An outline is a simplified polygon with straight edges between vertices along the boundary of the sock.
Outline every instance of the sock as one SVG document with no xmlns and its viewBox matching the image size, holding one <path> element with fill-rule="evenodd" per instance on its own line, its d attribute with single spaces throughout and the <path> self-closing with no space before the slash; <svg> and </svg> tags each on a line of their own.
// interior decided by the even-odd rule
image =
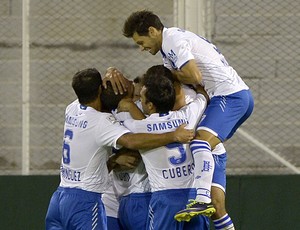
<svg viewBox="0 0 300 230">
<path fill-rule="evenodd" d="M 214 225 L 216 230 L 235 230 L 233 223 L 229 215 L 227 214 L 224 215 L 224 216 L 218 219 L 214 220 L 213 221 Z"/>
<path fill-rule="evenodd" d="M 194 162 L 195 166 L 194 171 L 194 178 L 195 176 L 194 184 L 197 191 L 197 193 L 196 200 L 200 202 L 209 203 L 211 203 L 211 195 L 210 197 L 211 186 L 213 175 L 215 163 L 211 152 L 211 148 L 209 143 L 205 141 L 199 140 L 193 140 L 190 145 L 190 147 L 192 154 L 194 158 Z"/>
</svg>

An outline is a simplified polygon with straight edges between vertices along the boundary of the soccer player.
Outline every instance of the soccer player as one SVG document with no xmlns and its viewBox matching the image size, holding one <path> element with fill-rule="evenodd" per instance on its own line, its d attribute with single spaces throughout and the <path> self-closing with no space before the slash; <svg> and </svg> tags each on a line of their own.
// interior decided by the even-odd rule
<svg viewBox="0 0 300 230">
<path fill-rule="evenodd" d="M 207 217 L 200 216 L 189 222 L 178 222 L 174 219 L 174 215 L 185 206 L 188 200 L 195 197 L 195 190 L 193 186 L 194 179 L 193 174 L 194 165 L 192 156 L 188 145 L 173 143 L 168 145 L 150 150 L 140 150 L 148 175 L 152 193 L 149 208 L 149 218 L 147 222 L 147 229 L 210 229 Z M 160 133 L 172 130 L 182 123 L 187 123 L 190 128 L 195 128 L 206 106 L 206 100 L 204 96 L 199 94 L 195 100 L 185 107 L 178 111 L 171 111 L 175 105 L 176 95 L 173 83 L 165 76 L 157 77 L 163 73 L 160 66 L 151 68 L 158 70 L 154 77 L 147 75 L 148 71 L 144 77 L 144 85 L 141 92 L 141 99 L 143 111 L 150 116 L 142 120 L 133 120 L 128 119 L 124 121 L 124 125 L 134 132 Z M 167 69 L 171 75 L 173 74 Z"/>
<path fill-rule="evenodd" d="M 127 230 L 135 230 L 146 229 L 146 225 L 148 217 L 148 208 L 151 195 L 150 187 L 147 173 L 143 161 L 140 161 L 138 165 L 130 170 L 125 170 L 113 169 L 113 182 L 114 190 L 120 202 L 118 214 L 118 218 L 122 229 Z M 127 119 L 132 119 L 131 115 L 127 112 L 119 112 L 116 110 L 121 99 L 130 99 L 131 102 L 134 102 L 134 98 L 134 94 L 138 95 L 140 93 L 135 89 L 136 85 L 131 82 L 127 79 L 124 80 L 128 82 L 127 92 L 121 94 L 115 95 L 109 83 L 108 87 L 102 91 L 101 98 L 104 107 L 113 114 L 118 121 L 123 122 Z M 125 149 L 120 149 L 121 152 L 129 151 Z M 136 100 L 135 102 L 140 106 L 139 100 Z M 139 111 L 139 108 L 135 108 Z M 119 155 L 120 153 L 115 154 Z"/>
<path fill-rule="evenodd" d="M 151 192 L 147 173 L 145 167 L 144 162 L 140 161 L 138 165 L 134 169 L 130 170 L 113 170 L 113 185 L 119 199 L 119 207 L 118 216 L 122 229 L 127 230 L 133 230 L 146 229 L 146 224 L 148 216 L 148 211 L 149 203 L 151 196 Z"/>
<path fill-rule="evenodd" d="M 203 85 L 210 98 L 210 102 L 206 110 L 203 118 L 199 124 L 195 139 L 191 142 L 190 147 L 194 157 L 195 163 L 195 185 L 197 189 L 197 195 L 195 200 L 190 202 L 187 207 L 176 215 L 177 220 L 188 220 L 193 216 L 202 214 L 210 216 L 215 212 L 215 208 L 211 204 L 211 186 L 213 173 L 215 165 L 213 160 L 212 151 L 216 145 L 232 137 L 235 132 L 242 123 L 246 121 L 253 111 L 254 104 L 252 95 L 249 88 L 237 73 L 227 62 L 225 58 L 216 47 L 206 39 L 189 31 L 173 27 L 169 28 L 164 27 L 159 17 L 150 11 L 144 10 L 132 13 L 127 19 L 124 24 L 123 31 L 124 36 L 132 38 L 135 43 L 140 46 L 142 51 L 147 51 L 153 55 L 161 53 L 164 65 L 172 70 L 174 78 L 185 84 Z M 111 77 L 116 81 L 115 76 L 121 77 L 120 72 L 116 69 L 112 68 L 108 70 L 107 76 Z M 118 88 L 116 83 L 115 90 L 122 89 Z"/>
<path fill-rule="evenodd" d="M 212 153 L 214 158 L 215 164 L 215 168 L 213 176 L 212 185 L 212 202 L 216 208 L 216 213 L 211 217 L 215 226 L 215 229 L 229 229 L 234 230 L 234 226 L 232 221 L 226 210 L 225 205 L 226 174 L 226 166 L 227 156 L 226 151 L 222 143 L 219 143 L 215 148 Z M 168 69 L 162 65 L 156 65 L 158 66 L 153 66 L 147 70 L 147 78 L 151 77 L 164 76 L 172 81 L 175 89 L 176 94 L 176 98 L 173 110 L 177 110 L 196 99 L 196 94 L 195 90 L 174 80 L 171 73 L 169 69 Z M 124 107 L 124 102 L 121 101 L 119 104 L 119 110 L 123 111 L 127 111 L 130 106 L 126 105 L 126 101 Z M 208 98 L 204 90 L 200 92 Z"/>
<path fill-rule="evenodd" d="M 184 142 L 188 141 L 193 138 L 193 131 L 187 130 L 182 126 L 176 131 L 158 135 L 142 134 L 133 134 L 127 129 L 116 121 L 111 114 L 102 112 L 100 96 L 102 89 L 102 81 L 100 73 L 95 68 L 89 68 L 77 72 L 73 77 L 72 86 L 78 98 L 67 107 L 65 113 L 64 136 L 62 158 L 60 170 L 60 185 L 51 198 L 46 216 L 46 229 L 107 229 L 105 210 L 101 198 L 101 194 L 106 190 L 108 178 L 107 160 L 111 147 L 117 148 L 121 146 L 132 149 L 153 148 L 177 141 Z"/>
<path fill-rule="evenodd" d="M 216 207 L 216 211 L 211 217 L 215 226 L 215 230 L 224 229 L 229 230 L 234 230 L 234 225 L 231 219 L 226 210 L 225 202 L 226 180 L 226 172 L 227 154 L 223 144 L 219 143 L 213 150 L 212 153 L 214 158 L 215 166 L 212 182 L 211 192 L 213 205 Z M 191 87 L 187 85 L 182 84 L 172 78 L 172 75 L 169 69 L 168 69 L 162 65 L 156 65 L 158 66 L 153 66 L 147 70 L 147 75 L 153 77 L 162 76 L 166 77 L 172 81 L 175 89 L 176 95 L 176 100 L 174 105 L 173 110 L 178 110 L 187 104 L 191 102 L 196 99 L 196 94 L 195 90 Z M 208 96 L 204 90 L 202 90 L 201 93 L 206 96 L 207 100 L 209 100 Z"/>
<path fill-rule="evenodd" d="M 113 178 L 113 174 L 112 170 L 117 169 L 128 170 L 136 168 L 141 160 L 140 154 L 133 154 L 130 152 L 122 152 L 118 151 L 118 154 L 112 154 L 107 162 L 107 165 L 109 173 L 109 180 L 108 187 L 102 195 L 102 201 L 104 205 L 106 213 L 107 219 L 107 230 L 119 230 L 123 229 L 120 224 L 120 221 L 118 217 L 119 203 L 119 198 L 117 193 L 114 187 Z"/>
<path fill-rule="evenodd" d="M 114 190 L 113 185 L 113 179 L 112 172 L 110 172 L 109 175 L 109 180 L 107 189 L 103 192 L 102 197 L 102 201 L 104 205 L 107 219 L 107 229 L 110 230 L 121 230 L 120 224 L 118 216 L 119 202 L 118 198 Z"/>
<path fill-rule="evenodd" d="M 222 142 L 216 146 L 214 150 L 212 151 L 215 163 L 215 168 L 212 181 L 212 186 L 211 190 L 212 196 L 212 203 L 216 208 L 216 212 L 211 217 L 215 226 L 215 229 L 229 229 L 234 230 L 234 225 L 231 219 L 226 210 L 225 204 L 226 174 L 226 170 L 227 154 Z M 147 78 L 152 77 L 163 76 L 168 78 L 173 83 L 176 94 L 176 98 L 174 106 L 172 110 L 177 110 L 196 99 L 196 93 L 194 88 L 190 86 L 186 85 L 174 80 L 171 73 L 169 69 L 168 69 L 162 65 L 151 66 L 147 71 Z M 118 99 L 117 101 L 111 100 L 115 108 L 118 104 L 118 111 L 130 111 L 131 106 L 132 102 L 125 100 L 119 101 L 124 97 L 117 94 L 116 96 L 110 83 L 107 88 L 102 95 L 107 94 L 107 90 L 111 93 L 105 97 L 109 98 Z M 133 116 L 138 117 L 135 119 L 143 119 L 147 117 L 145 116 L 137 115 L 135 110 Z M 208 100 L 208 96 L 204 90 L 202 90 L 201 94 L 204 94 Z M 139 103 L 139 109 L 142 109 Z M 130 117 L 126 117 L 125 119 L 130 119 Z M 117 114 L 123 114 L 122 112 Z"/>
</svg>

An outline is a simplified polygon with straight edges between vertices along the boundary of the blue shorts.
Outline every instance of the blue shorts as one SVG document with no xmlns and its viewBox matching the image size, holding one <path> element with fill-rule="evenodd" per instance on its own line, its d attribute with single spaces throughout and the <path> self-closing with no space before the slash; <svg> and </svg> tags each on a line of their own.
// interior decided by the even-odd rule
<svg viewBox="0 0 300 230">
<path fill-rule="evenodd" d="M 174 229 L 181 230 L 179 229 L 197 230 L 195 229 L 209 230 L 209 217 L 199 216 L 192 218 L 190 222 L 179 222 L 174 219 L 175 214 L 179 211 L 185 208 L 187 203 L 189 199 L 195 199 L 196 193 L 196 189 L 169 189 L 167 190 L 153 192 L 149 207 L 149 217 L 147 223 L 147 229 L 159 230 L 166 229 Z"/>
<path fill-rule="evenodd" d="M 90 192 L 75 188 L 65 188 L 59 187 L 52 196 L 50 202 L 46 216 L 46 230 L 71 230 L 88 229 L 107 230 L 107 221 L 104 206 L 101 200 L 101 193 Z"/>
<path fill-rule="evenodd" d="M 118 218 L 107 216 L 107 229 L 110 230 L 122 230 L 121 225 L 120 227 L 120 222 Z"/>
<path fill-rule="evenodd" d="M 121 197 L 120 199 L 120 203 L 118 215 L 121 227 L 124 229 L 137 230 L 146 229 L 146 224 L 148 216 L 148 210 L 149 204 L 151 197 L 151 193 L 133 193 L 126 196 Z"/>
<path fill-rule="evenodd" d="M 225 152 L 224 154 L 216 155 L 213 154 L 215 165 L 212 182 L 212 186 L 218 187 L 224 191 L 225 194 L 226 188 L 226 169 L 227 157 L 227 153 Z"/>
<path fill-rule="evenodd" d="M 243 90 L 236 93 L 224 96 L 218 96 L 212 97 L 204 113 L 203 118 L 197 126 L 197 130 L 206 130 L 212 133 L 216 136 L 223 142 L 228 139 L 232 137 L 235 132 L 241 125 L 251 114 L 253 110 L 254 106 L 254 101 L 250 90 Z"/>
</svg>

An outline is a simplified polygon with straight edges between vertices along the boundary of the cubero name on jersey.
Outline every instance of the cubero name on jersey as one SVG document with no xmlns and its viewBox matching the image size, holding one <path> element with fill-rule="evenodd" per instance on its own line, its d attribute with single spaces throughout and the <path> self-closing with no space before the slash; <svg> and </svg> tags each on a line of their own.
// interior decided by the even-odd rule
<svg viewBox="0 0 300 230">
<path fill-rule="evenodd" d="M 171 179 L 180 177 L 184 177 L 189 176 L 193 174 L 194 167 L 194 163 L 186 165 L 171 168 L 162 170 L 162 174 L 163 178 L 167 179 Z"/>
</svg>

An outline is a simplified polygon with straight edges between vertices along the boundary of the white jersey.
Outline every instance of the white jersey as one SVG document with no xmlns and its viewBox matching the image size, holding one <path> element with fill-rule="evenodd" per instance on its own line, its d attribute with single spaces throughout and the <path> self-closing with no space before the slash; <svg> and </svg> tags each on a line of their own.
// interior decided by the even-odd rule
<svg viewBox="0 0 300 230">
<path fill-rule="evenodd" d="M 163 58 L 164 65 L 168 68 L 177 70 L 182 68 L 188 61 L 194 59 L 198 67 L 202 74 L 202 82 L 199 83 L 203 85 L 210 98 L 214 96 L 223 95 L 228 95 L 245 89 L 249 89 L 248 87 L 234 69 L 229 65 L 224 57 L 215 46 L 204 38 L 197 35 L 189 31 L 182 30 L 173 26 L 172 28 L 164 28 L 162 36 L 163 36 L 162 47 L 161 53 Z"/>
<path fill-rule="evenodd" d="M 101 198 L 105 208 L 106 214 L 108 217 L 112 217 L 117 218 L 118 216 L 119 202 L 118 198 L 114 189 L 113 182 L 113 176 L 111 171 L 109 174 L 109 177 L 108 186 L 106 190 L 102 195 L 102 198 Z"/>
<path fill-rule="evenodd" d="M 151 191 L 147 172 L 146 171 L 145 166 L 143 161 L 140 162 L 140 163 L 135 169 L 123 171 L 114 171 L 113 176 L 114 188 L 118 197 L 125 196 L 134 193 L 144 193 L 149 192 Z"/>
<path fill-rule="evenodd" d="M 193 173 L 194 165 L 193 158 L 188 144 L 172 143 L 171 144 L 153 149 L 140 151 L 147 171 L 152 192 L 169 189 L 190 188 L 193 186 L 194 177 Z M 206 107 L 206 100 L 204 96 L 200 94 L 198 94 L 196 99 L 188 105 L 177 111 L 171 111 L 167 114 L 162 115 L 157 113 L 152 114 L 144 120 L 125 120 L 124 125 L 130 130 L 135 133 L 141 132 L 142 133 L 163 133 L 173 131 L 180 125 L 186 123 L 188 129 L 195 129 Z"/>
<path fill-rule="evenodd" d="M 197 95 L 196 91 L 190 87 L 184 84 L 181 84 L 181 86 L 184 92 L 185 96 L 185 100 L 186 104 L 188 104 L 194 100 L 196 99 L 196 95 Z"/>
<path fill-rule="evenodd" d="M 128 195 L 132 193 L 143 193 L 150 192 L 150 186 L 147 172 L 146 171 L 145 166 L 143 161 L 141 161 L 139 165 L 134 169 L 133 170 L 119 171 L 113 171 L 113 177 L 114 187 L 118 197 Z M 113 114 L 118 121 L 123 122 L 128 119 L 132 119 L 132 118 L 128 112 L 123 112 L 117 113 L 116 111 L 112 111 Z M 142 107 L 141 106 L 140 102 L 135 102 L 140 109 Z"/>
<path fill-rule="evenodd" d="M 107 160 L 112 147 L 118 148 L 116 142 L 122 135 L 130 131 L 118 123 L 112 114 L 99 112 L 90 107 L 83 106 L 76 100 L 66 108 L 65 117 L 64 133 L 63 152 L 60 175 L 61 179 L 60 186 L 74 188 L 79 188 L 88 191 L 103 193 L 106 189 L 108 178 Z"/>
</svg>

